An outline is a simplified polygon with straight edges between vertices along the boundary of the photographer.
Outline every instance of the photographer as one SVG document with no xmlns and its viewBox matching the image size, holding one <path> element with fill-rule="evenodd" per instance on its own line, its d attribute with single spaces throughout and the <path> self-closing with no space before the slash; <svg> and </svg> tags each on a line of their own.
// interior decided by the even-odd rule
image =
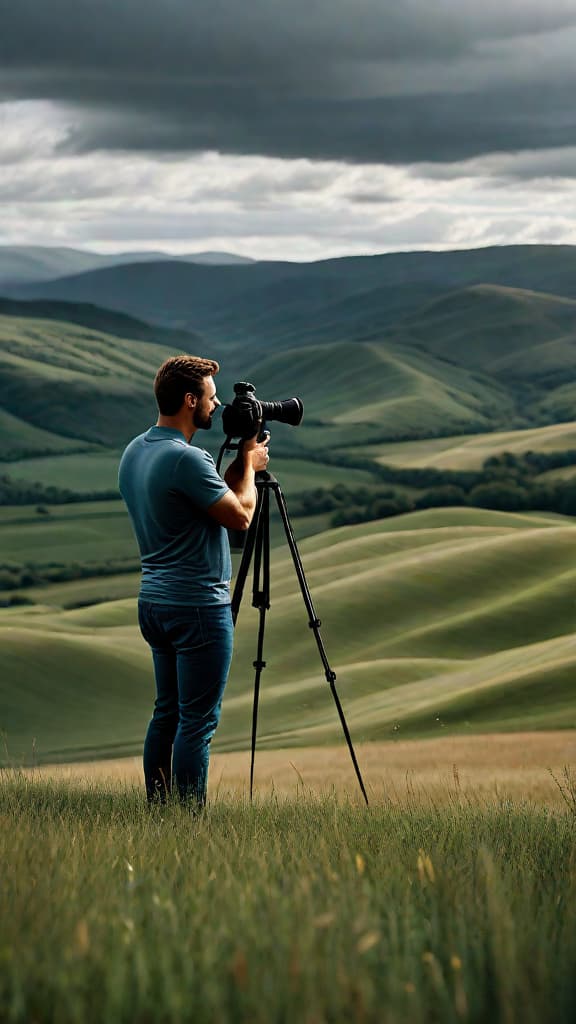
<svg viewBox="0 0 576 1024">
<path fill-rule="evenodd" d="M 119 466 L 119 486 L 130 515 L 142 559 L 142 579 L 138 604 L 140 630 L 152 649 L 157 695 L 144 746 L 144 773 L 148 801 L 165 800 L 174 778 L 182 801 L 191 797 L 200 805 L 205 804 L 210 743 L 219 721 L 222 697 L 232 657 L 233 627 L 230 605 L 231 558 L 226 528 L 247 530 L 256 508 L 255 472 L 266 468 L 268 461 L 267 442 L 259 443 L 255 437 L 246 441 L 222 480 L 209 453 L 189 444 L 197 429 L 210 429 L 213 413 L 220 404 L 213 378 L 220 368 L 216 361 L 184 355 L 166 359 L 156 374 L 154 390 L 159 411 L 157 424 L 131 441 L 124 452 Z"/>
</svg>

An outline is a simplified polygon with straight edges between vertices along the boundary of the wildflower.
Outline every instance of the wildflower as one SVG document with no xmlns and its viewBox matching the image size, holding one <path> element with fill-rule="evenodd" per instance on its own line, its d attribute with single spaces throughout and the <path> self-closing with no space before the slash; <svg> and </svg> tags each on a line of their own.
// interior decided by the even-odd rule
<svg viewBox="0 0 576 1024">
<path fill-rule="evenodd" d="M 90 940 L 88 927 L 85 919 L 80 919 L 76 926 L 75 933 L 76 947 L 79 953 L 83 955 L 88 952 L 90 945 Z"/>
<path fill-rule="evenodd" d="M 360 853 L 356 853 L 355 860 L 356 868 L 359 875 L 363 874 L 365 870 L 365 861 Z"/>
<path fill-rule="evenodd" d="M 434 885 L 435 879 L 435 871 L 430 857 L 421 848 L 418 855 L 417 864 L 418 874 L 422 885 L 426 885 L 428 882 Z"/>
<path fill-rule="evenodd" d="M 377 945 L 380 940 L 380 933 L 377 931 L 369 931 L 359 938 L 357 945 L 357 949 L 358 953 L 363 954 L 367 952 L 375 946 Z"/>
<path fill-rule="evenodd" d="M 330 927 L 334 923 L 335 919 L 335 914 L 331 912 L 327 912 L 318 916 L 314 918 L 313 923 L 316 928 L 322 929 Z"/>
</svg>

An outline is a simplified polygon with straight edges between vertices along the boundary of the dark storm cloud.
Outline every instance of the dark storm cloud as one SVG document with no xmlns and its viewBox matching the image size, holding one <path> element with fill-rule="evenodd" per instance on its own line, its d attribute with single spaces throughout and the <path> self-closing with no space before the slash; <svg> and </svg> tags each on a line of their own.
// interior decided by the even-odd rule
<svg viewBox="0 0 576 1024">
<path fill-rule="evenodd" d="M 481 5 L 455 0 L 402 0 L 391 6 L 379 0 L 243 0 L 21 0 L 10 8 L 1 0 L 0 95 L 7 99 L 51 99 L 74 108 L 76 126 L 65 143 L 70 150 L 84 152 L 99 148 L 161 153 L 206 151 L 366 162 L 458 161 L 487 153 L 560 147 L 576 143 L 576 116 L 572 103 L 576 74 L 564 40 L 576 32 L 575 0 L 554 0 L 545 8 L 532 0 L 487 0 Z M 538 39 L 541 67 L 536 67 L 531 42 Z"/>
</svg>

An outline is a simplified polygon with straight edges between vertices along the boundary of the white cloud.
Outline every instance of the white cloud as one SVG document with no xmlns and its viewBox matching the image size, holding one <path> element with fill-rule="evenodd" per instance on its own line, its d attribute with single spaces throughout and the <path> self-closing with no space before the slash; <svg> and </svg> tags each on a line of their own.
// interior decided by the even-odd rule
<svg viewBox="0 0 576 1024">
<path fill-rule="evenodd" d="M 221 248 L 260 258 L 315 259 L 348 253 L 379 252 L 395 249 L 443 249 L 518 242 L 576 242 L 576 148 L 492 155 L 456 164 L 428 164 L 405 167 L 213 154 L 155 157 L 143 154 L 94 153 L 81 155 L 60 152 L 59 146 L 71 123 L 71 116 L 47 103 L 18 103 L 0 106 L 3 159 L 0 169 L 0 241 L 6 244 L 75 245 L 107 251 L 158 249 L 176 253 Z"/>
</svg>

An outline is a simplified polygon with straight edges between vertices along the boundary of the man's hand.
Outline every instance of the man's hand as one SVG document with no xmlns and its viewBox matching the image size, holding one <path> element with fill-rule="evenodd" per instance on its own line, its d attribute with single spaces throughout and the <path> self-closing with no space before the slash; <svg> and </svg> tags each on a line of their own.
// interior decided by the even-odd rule
<svg viewBox="0 0 576 1024">
<path fill-rule="evenodd" d="M 250 524 L 256 505 L 256 492 L 254 482 L 254 473 L 266 469 L 269 460 L 268 449 L 270 435 L 266 432 L 267 436 L 260 442 L 257 435 L 250 439 L 243 441 L 237 456 L 224 473 L 224 479 L 230 489 L 228 493 L 208 509 L 208 514 L 222 525 L 233 529 L 246 530 Z"/>
<path fill-rule="evenodd" d="M 245 463 L 248 460 L 254 472 L 266 470 L 269 459 L 268 447 L 270 439 L 270 435 L 267 431 L 263 440 L 258 442 L 258 434 L 252 438 L 244 441 L 242 448 L 242 454 Z"/>
</svg>

